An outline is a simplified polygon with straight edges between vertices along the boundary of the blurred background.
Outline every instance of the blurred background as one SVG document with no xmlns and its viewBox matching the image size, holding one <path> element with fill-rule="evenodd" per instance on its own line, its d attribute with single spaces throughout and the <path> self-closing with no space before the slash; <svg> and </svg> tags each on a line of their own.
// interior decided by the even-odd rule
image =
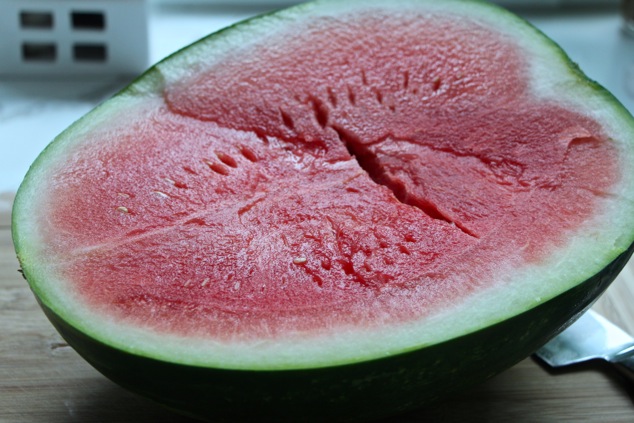
<svg viewBox="0 0 634 423">
<path fill-rule="evenodd" d="M 83 0 L 0 0 L 0 210 L 8 211 L 13 195 L 29 166 L 39 153 L 54 137 L 71 123 L 124 86 L 145 68 L 195 40 L 242 19 L 298 2 L 289 0 L 189 0 Z M 634 48 L 633 21 L 628 25 L 624 15 L 633 13 L 632 1 L 604 0 L 497 0 L 496 2 L 523 16 L 560 44 L 588 75 L 610 90 L 630 111 L 634 111 Z"/>
</svg>

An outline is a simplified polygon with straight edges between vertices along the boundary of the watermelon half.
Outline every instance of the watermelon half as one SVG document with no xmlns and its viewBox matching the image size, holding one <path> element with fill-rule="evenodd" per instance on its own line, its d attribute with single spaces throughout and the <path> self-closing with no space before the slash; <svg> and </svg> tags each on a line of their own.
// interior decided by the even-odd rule
<svg viewBox="0 0 634 423">
<path fill-rule="evenodd" d="M 123 91 L 78 121 L 54 140 L 31 167 L 15 199 L 12 233 L 22 270 L 45 313 L 68 342 L 93 366 L 121 385 L 183 413 L 203 419 L 312 420 L 364 420 L 408 410 L 485 379 L 522 360 L 586 309 L 615 277 L 631 255 L 634 238 L 634 119 L 607 91 L 586 78 L 555 44 L 520 18 L 486 3 L 466 1 L 324 1 L 309 3 L 245 21 L 199 41 L 154 66 Z"/>
</svg>

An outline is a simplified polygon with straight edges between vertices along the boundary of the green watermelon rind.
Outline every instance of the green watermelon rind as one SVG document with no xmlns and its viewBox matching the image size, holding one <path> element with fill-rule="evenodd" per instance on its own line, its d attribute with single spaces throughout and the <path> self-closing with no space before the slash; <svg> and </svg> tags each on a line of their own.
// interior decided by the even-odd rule
<svg viewBox="0 0 634 423">
<path fill-rule="evenodd" d="M 72 144 L 97 128 L 103 127 L 115 116 L 124 116 L 126 111 L 160 100 L 163 88 L 182 76 L 180 69 L 190 69 L 202 51 L 220 61 L 233 43 L 269 34 L 280 22 L 358 4 L 380 6 L 380 1 L 345 3 L 325 0 L 250 19 L 213 34 L 163 60 L 114 97 L 79 120 L 54 140 L 35 161 L 18 192 L 14 205 L 12 226 L 15 248 L 25 276 L 47 315 L 72 346 L 99 370 L 124 386 L 196 416 L 214 412 L 203 399 L 212 391 L 225 400 L 212 406 L 230 413 L 249 412 L 229 393 L 217 392 L 213 381 L 220 377 L 232 389 L 242 389 L 244 400 L 260 409 L 268 409 L 265 399 L 256 400 L 256 390 L 270 383 L 281 390 L 270 404 L 301 410 L 302 396 L 310 393 L 314 398 L 333 403 L 333 409 L 355 409 L 333 399 L 339 397 L 364 403 L 363 409 L 373 410 L 367 404 L 397 401 L 397 394 L 407 397 L 402 369 L 410 370 L 420 392 L 405 403 L 404 408 L 424 403 L 459 386 L 477 381 L 503 370 L 528 355 L 588 307 L 616 276 L 631 254 L 634 241 L 634 215 L 627 210 L 634 202 L 634 180 L 624 178 L 618 190 L 605 198 L 605 211 L 589 224 L 543 266 L 526 272 L 523 277 L 530 285 L 530 294 L 517 295 L 516 289 L 484 293 L 472 302 L 473 315 L 460 315 L 473 323 L 469 326 L 442 319 L 455 313 L 455 309 L 438 318 L 439 327 L 415 342 L 394 347 L 387 338 L 392 328 L 370 334 L 368 344 L 379 346 L 375 350 L 344 354 L 316 352 L 303 357 L 297 352 L 267 361 L 260 356 L 207 358 L 172 348 L 167 342 L 153 348 L 152 342 L 136 344 L 129 342 L 137 333 L 120 338 L 115 325 L 105 330 L 99 321 L 92 321 L 67 304 L 63 291 L 51 289 L 57 282 L 49 270 L 55 265 L 45 261 L 39 247 L 37 227 L 28 223 L 28 217 L 42 188 L 38 183 L 54 163 L 73 153 Z M 398 4 L 450 9 L 459 3 L 462 13 L 499 27 L 536 55 L 537 69 L 548 64 L 552 78 L 537 88 L 535 94 L 586 113 L 604 123 L 621 154 L 623 175 L 632 175 L 634 159 L 634 121 L 627 110 L 604 88 L 587 78 L 556 44 L 520 18 L 488 3 L 457 0 L 438 2 L 412 0 Z M 543 289 L 530 281 L 544 269 L 557 269 L 558 263 L 567 261 L 565 279 Z M 337 392 L 317 392 L 327 380 L 336 380 L 343 388 Z M 509 300 L 508 309 L 492 313 L 486 305 Z M 306 390 L 284 391 L 287 380 L 307 385 Z M 396 395 L 384 401 L 377 397 L 391 388 Z M 253 389 L 239 385 L 243 380 L 256 381 Z M 361 392 L 373 393 L 373 401 L 363 400 Z M 476 352 L 466 358 L 464 351 Z M 357 338 L 347 341 L 354 347 Z M 545 280 L 555 276 L 544 273 Z"/>
</svg>

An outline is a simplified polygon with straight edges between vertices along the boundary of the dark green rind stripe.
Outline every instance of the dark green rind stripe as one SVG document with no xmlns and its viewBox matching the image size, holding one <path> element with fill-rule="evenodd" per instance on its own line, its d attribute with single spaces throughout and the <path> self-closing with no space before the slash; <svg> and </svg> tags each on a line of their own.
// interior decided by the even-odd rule
<svg viewBox="0 0 634 423">
<path fill-rule="evenodd" d="M 169 363 L 120 351 L 89 337 L 66 322 L 43 304 L 45 313 L 60 333 L 85 359 L 106 376 L 126 388 L 184 414 L 211 421 L 364 421 L 411 410 L 483 381 L 512 366 L 528 356 L 578 317 L 603 293 L 625 265 L 634 251 L 634 244 L 595 276 L 545 303 L 512 318 L 473 333 L 436 345 L 390 357 L 342 366 L 314 369 L 271 371 L 250 371 L 207 368 Z"/>
</svg>

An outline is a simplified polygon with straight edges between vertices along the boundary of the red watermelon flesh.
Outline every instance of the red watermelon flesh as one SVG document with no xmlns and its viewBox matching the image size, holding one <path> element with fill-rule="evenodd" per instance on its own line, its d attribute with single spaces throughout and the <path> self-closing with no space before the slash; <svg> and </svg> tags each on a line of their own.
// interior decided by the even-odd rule
<svg viewBox="0 0 634 423">
<path fill-rule="evenodd" d="M 597 213 L 601 197 L 619 180 L 618 152 L 594 120 L 535 93 L 530 84 L 529 66 L 513 38 L 472 21 L 405 13 L 385 19 L 362 13 L 338 19 L 326 17 L 284 26 L 262 41 L 254 41 L 174 77 L 166 76 L 159 95 L 150 96 L 133 108 L 122 108 L 115 121 L 79 135 L 83 140 L 49 179 L 44 238 L 61 276 L 70 281 L 79 298 L 104 315 L 155 331 L 233 341 L 312 336 L 338 328 L 375 327 L 420 319 L 480 291 L 505 283 L 511 268 L 543 259 L 567 241 L 568 233 Z"/>
</svg>

